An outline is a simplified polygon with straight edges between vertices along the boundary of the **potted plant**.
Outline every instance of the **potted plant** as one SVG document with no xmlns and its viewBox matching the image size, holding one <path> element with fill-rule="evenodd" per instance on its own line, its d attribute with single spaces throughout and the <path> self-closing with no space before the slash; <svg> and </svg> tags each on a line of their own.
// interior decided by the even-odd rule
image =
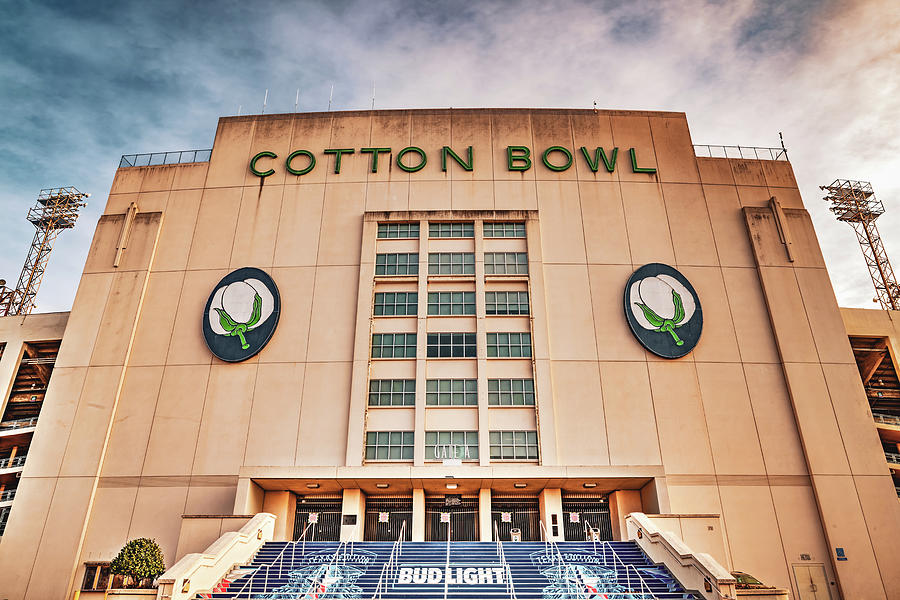
<svg viewBox="0 0 900 600">
<path fill-rule="evenodd" d="M 110 564 L 110 572 L 124 576 L 124 587 L 129 588 L 151 587 L 154 580 L 165 571 L 164 556 L 158 544 L 153 539 L 145 538 L 137 538 L 127 542 Z"/>
</svg>

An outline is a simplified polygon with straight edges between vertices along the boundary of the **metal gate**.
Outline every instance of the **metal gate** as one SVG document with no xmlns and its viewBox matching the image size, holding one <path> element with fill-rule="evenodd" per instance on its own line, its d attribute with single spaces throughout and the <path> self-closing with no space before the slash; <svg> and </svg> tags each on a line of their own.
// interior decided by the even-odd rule
<svg viewBox="0 0 900 600">
<path fill-rule="evenodd" d="M 562 499 L 564 533 L 566 541 L 579 541 L 588 539 L 588 528 L 597 528 L 600 532 L 600 540 L 613 540 L 610 512 L 607 496 L 593 495 L 567 495 L 563 494 Z"/>
<path fill-rule="evenodd" d="M 369 496 L 366 498 L 364 540 L 369 541 L 397 541 L 405 521 L 404 540 L 411 540 L 413 505 L 412 496 Z"/>
<path fill-rule="evenodd" d="M 425 507 L 425 541 L 447 541 L 448 523 L 442 521 L 442 514 L 449 514 L 450 541 L 479 541 L 479 503 L 477 497 L 462 497 L 455 495 L 448 495 L 443 497 L 426 498 Z"/>
<path fill-rule="evenodd" d="M 293 539 L 299 539 L 305 529 L 309 527 L 305 536 L 305 540 L 332 541 L 340 541 L 342 502 L 341 497 L 311 496 L 303 496 L 297 495 L 297 501 Z"/>
<path fill-rule="evenodd" d="M 540 515 L 539 502 L 537 496 L 506 496 L 504 497 L 492 497 L 491 502 L 492 522 L 497 525 L 497 530 L 502 541 L 510 541 L 510 529 L 515 528 L 521 529 L 522 541 L 540 541 Z"/>
</svg>

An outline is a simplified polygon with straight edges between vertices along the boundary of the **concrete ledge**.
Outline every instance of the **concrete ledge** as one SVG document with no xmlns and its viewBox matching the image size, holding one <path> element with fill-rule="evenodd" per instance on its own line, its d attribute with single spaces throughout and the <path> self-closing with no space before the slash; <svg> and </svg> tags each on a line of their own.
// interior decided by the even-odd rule
<svg viewBox="0 0 900 600">
<path fill-rule="evenodd" d="M 664 565 L 681 584 L 685 589 L 697 593 L 706 600 L 732 599 L 736 598 L 736 581 L 729 571 L 708 554 L 702 553 L 694 553 L 675 533 L 660 530 L 648 516 L 638 511 L 626 516 L 627 538 L 636 542 L 641 548 L 655 563 Z"/>
<path fill-rule="evenodd" d="M 264 543 L 273 539 L 276 516 L 269 513 L 258 513 L 237 532 L 227 532 L 214 542 L 202 553 L 187 554 L 158 578 L 159 585 L 157 599 L 162 600 L 186 600 L 193 597 L 196 593 L 211 590 L 228 572 L 235 565 L 247 562 L 259 549 Z"/>
</svg>

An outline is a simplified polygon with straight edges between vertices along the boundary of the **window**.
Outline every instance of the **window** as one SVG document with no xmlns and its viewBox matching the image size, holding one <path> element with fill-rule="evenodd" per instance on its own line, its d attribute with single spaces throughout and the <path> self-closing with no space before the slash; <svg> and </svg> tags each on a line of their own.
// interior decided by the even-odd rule
<svg viewBox="0 0 900 600">
<path fill-rule="evenodd" d="M 415 403 L 415 379 L 378 379 L 370 381 L 369 390 L 369 397 L 368 404 L 371 406 L 413 406 Z"/>
<path fill-rule="evenodd" d="M 478 431 L 434 431 L 425 433 L 425 460 L 432 460 L 455 459 L 462 460 L 478 460 Z"/>
<path fill-rule="evenodd" d="M 378 226 L 377 238 L 382 239 L 412 239 L 419 238 L 419 223 L 380 223 Z"/>
<path fill-rule="evenodd" d="M 367 432 L 365 454 L 366 460 L 412 460 L 414 452 L 414 431 L 380 431 L 378 432 Z"/>
<path fill-rule="evenodd" d="M 499 357 L 524 358 L 531 357 L 531 338 L 529 333 L 487 333 L 487 357 Z"/>
<path fill-rule="evenodd" d="M 490 458 L 498 460 L 537 460 L 539 457 L 537 431 L 490 431 Z"/>
<path fill-rule="evenodd" d="M 428 315 L 475 315 L 475 292 L 428 292 Z"/>
<path fill-rule="evenodd" d="M 512 291 L 510 292 L 486 292 L 486 315 L 529 315 L 528 291 Z"/>
<path fill-rule="evenodd" d="M 376 255 L 375 276 L 418 275 L 418 253 L 381 253 Z"/>
<path fill-rule="evenodd" d="M 393 334 L 373 334 L 372 339 L 372 358 L 414 358 L 416 355 L 416 334 L 410 334 L 397 333 Z"/>
<path fill-rule="evenodd" d="M 124 577 L 120 575 L 111 576 L 109 563 L 86 563 L 84 576 L 81 588 L 82 591 L 105 591 L 111 587 L 116 588 L 121 588 L 124 584 Z"/>
<path fill-rule="evenodd" d="M 475 264 L 474 253 L 429 253 L 428 273 L 431 275 L 474 275 L 475 271 Z"/>
<path fill-rule="evenodd" d="M 532 379 L 488 379 L 488 405 L 503 406 L 524 405 L 531 406 L 535 405 L 534 383 Z"/>
<path fill-rule="evenodd" d="M 477 379 L 434 379 L 426 381 L 426 405 L 441 406 L 452 406 L 477 405 Z"/>
<path fill-rule="evenodd" d="M 418 294 L 415 292 L 380 292 L 375 294 L 374 316 L 417 315 L 417 310 Z"/>
<path fill-rule="evenodd" d="M 483 232 L 485 238 L 526 238 L 525 223 L 503 222 L 498 222 L 494 223 L 488 222 L 483 223 Z"/>
<path fill-rule="evenodd" d="M 474 224 L 470 222 L 466 223 L 457 223 L 440 222 L 436 223 L 429 223 L 429 237 L 434 238 L 474 238 Z"/>
<path fill-rule="evenodd" d="M 494 274 L 528 274 L 527 254 L 518 252 L 493 252 L 491 253 L 485 253 L 485 274 L 489 275 Z"/>
<path fill-rule="evenodd" d="M 476 358 L 476 348 L 475 333 L 435 333 L 433 334 L 427 334 L 427 357 L 432 358 Z"/>
</svg>

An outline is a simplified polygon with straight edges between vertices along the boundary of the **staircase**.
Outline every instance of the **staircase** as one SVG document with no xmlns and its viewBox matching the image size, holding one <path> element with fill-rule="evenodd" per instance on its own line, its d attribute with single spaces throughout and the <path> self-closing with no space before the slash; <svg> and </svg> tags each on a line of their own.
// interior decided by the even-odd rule
<svg viewBox="0 0 900 600">
<path fill-rule="evenodd" d="M 582 599 L 607 598 L 630 599 L 683 599 L 696 597 L 683 589 L 664 567 L 653 564 L 634 542 L 504 542 L 500 544 L 491 542 L 371 542 L 269 542 L 262 547 L 250 565 L 228 575 L 228 584 L 196 597 L 214 599 L 239 598 L 308 600 L 329 598 L 486 600 L 495 599 Z"/>
</svg>

